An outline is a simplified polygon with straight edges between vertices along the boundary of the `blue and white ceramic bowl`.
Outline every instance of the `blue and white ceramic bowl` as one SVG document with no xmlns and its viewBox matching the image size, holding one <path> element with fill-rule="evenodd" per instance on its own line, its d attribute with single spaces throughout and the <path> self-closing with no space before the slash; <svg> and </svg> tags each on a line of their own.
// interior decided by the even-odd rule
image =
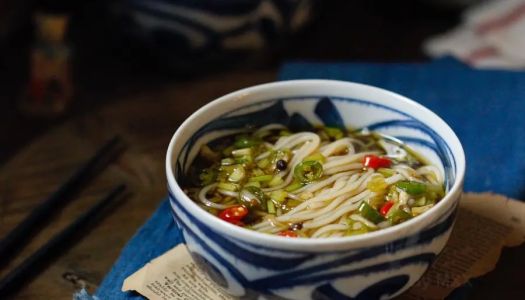
<svg viewBox="0 0 525 300">
<path fill-rule="evenodd" d="M 222 97 L 201 108 L 185 121 L 175 133 L 168 148 L 166 165 L 171 204 L 174 218 L 195 261 L 219 285 L 232 295 L 247 299 L 384 299 L 397 296 L 416 282 L 428 268 L 446 244 L 453 226 L 464 179 L 465 159 L 461 143 L 448 125 L 434 113 L 417 103 L 402 96 L 382 89 L 355 83 L 320 80 L 301 80 L 265 84 L 241 90 Z M 281 123 L 297 129 L 303 129 L 319 125 L 367 128 L 398 138 L 424 155 L 444 172 L 448 194 L 427 213 L 393 227 L 359 236 L 318 239 L 292 239 L 258 233 L 224 222 L 201 209 L 183 192 L 176 180 L 182 178 L 201 145 L 246 125 L 263 125 L 270 123 Z"/>
</svg>

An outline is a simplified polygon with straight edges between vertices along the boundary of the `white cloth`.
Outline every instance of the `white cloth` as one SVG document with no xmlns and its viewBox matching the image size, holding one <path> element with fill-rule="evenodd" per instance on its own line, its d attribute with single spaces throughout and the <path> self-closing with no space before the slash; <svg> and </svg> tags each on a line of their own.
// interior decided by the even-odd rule
<svg viewBox="0 0 525 300">
<path fill-rule="evenodd" d="M 491 0 L 480 4 L 468 9 L 464 15 L 462 24 L 451 31 L 439 36 L 430 39 L 424 42 L 423 47 L 425 53 L 432 57 L 438 57 L 446 55 L 452 55 L 472 66 L 479 68 L 525 70 L 525 0 Z"/>
</svg>

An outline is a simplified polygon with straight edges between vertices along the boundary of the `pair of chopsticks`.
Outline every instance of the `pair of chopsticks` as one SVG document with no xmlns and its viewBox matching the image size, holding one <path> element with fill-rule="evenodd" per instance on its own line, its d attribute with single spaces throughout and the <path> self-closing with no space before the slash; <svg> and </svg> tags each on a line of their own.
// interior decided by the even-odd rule
<svg viewBox="0 0 525 300">
<path fill-rule="evenodd" d="M 39 205 L 19 224 L 0 241 L 0 269 L 4 267 L 15 254 L 48 222 L 52 215 L 58 211 L 82 189 L 91 180 L 113 162 L 122 152 L 126 146 L 118 136 L 113 138 L 101 147 L 94 155 L 48 198 Z M 0 297 L 13 293 L 28 279 L 30 274 L 35 275 L 38 267 L 55 255 L 66 248 L 75 234 L 99 217 L 108 206 L 126 190 L 126 184 L 121 184 L 113 189 L 86 212 L 55 236 L 8 274 L 0 282 Z"/>
</svg>

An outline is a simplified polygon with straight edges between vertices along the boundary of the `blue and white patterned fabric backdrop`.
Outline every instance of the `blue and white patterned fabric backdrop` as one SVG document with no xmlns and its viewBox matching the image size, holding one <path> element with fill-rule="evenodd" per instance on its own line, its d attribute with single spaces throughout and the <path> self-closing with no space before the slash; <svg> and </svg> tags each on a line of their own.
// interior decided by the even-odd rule
<svg viewBox="0 0 525 300">
<path fill-rule="evenodd" d="M 210 64 L 239 62 L 244 56 L 248 57 L 260 50 L 270 48 L 279 44 L 289 36 L 305 25 L 311 17 L 313 0 L 123 0 L 115 11 L 127 20 L 122 26 L 124 31 L 150 48 L 159 60 L 163 60 L 165 64 L 183 68 L 199 68 Z"/>
</svg>

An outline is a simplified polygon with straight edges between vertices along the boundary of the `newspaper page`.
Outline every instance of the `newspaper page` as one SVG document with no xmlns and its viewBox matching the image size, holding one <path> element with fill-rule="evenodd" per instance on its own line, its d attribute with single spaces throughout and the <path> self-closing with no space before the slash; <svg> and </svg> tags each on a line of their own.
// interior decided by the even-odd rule
<svg viewBox="0 0 525 300">
<path fill-rule="evenodd" d="M 164 300 L 179 299 L 189 300 L 193 299 L 212 300 L 225 300 L 236 299 L 221 291 L 203 272 L 201 272 L 193 261 L 185 245 L 179 243 L 179 245 L 145 265 L 145 266 L 133 274 L 124 281 L 122 289 L 124 291 L 134 290 L 149 299 L 160 299 Z"/>
<path fill-rule="evenodd" d="M 432 266 L 416 284 L 397 299 L 443 299 L 456 288 L 464 284 L 471 278 L 480 276 L 494 269 L 503 247 L 508 246 L 517 246 L 525 241 L 525 203 L 498 195 L 489 193 L 465 193 L 462 198 L 455 227 L 445 248 Z M 179 245 L 149 263 L 125 280 L 122 289 L 124 291 L 135 291 L 147 298 L 153 300 L 199 299 L 214 300 L 226 300 L 234 298 L 224 293 L 198 269 L 184 245 Z"/>
</svg>

